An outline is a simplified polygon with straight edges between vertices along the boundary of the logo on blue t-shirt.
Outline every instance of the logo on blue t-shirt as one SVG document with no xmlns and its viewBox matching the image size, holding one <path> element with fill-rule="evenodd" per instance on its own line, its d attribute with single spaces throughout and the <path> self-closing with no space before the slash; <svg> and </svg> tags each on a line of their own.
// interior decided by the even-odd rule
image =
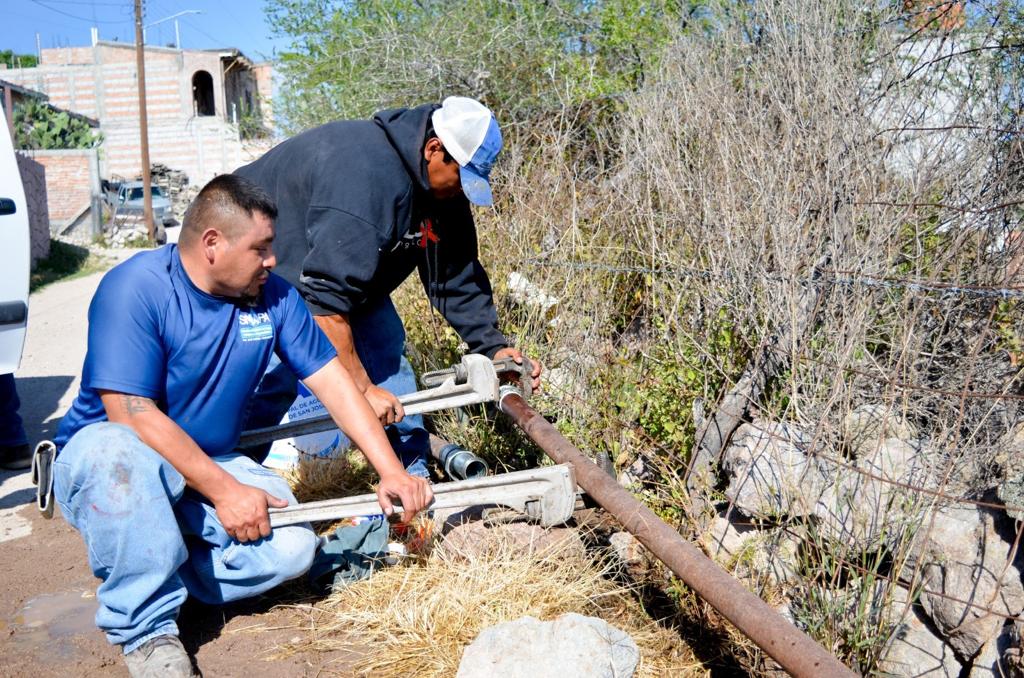
<svg viewBox="0 0 1024 678">
<path fill-rule="evenodd" d="M 250 311 L 239 313 L 239 322 L 241 338 L 243 342 L 255 341 L 271 339 L 273 336 L 273 327 L 269 313 L 263 312 Z"/>
</svg>

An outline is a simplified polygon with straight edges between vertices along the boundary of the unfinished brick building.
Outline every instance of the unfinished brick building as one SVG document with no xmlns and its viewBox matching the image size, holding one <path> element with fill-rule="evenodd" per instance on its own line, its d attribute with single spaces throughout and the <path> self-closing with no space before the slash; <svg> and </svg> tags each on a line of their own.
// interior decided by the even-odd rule
<svg viewBox="0 0 1024 678">
<path fill-rule="evenodd" d="M 269 140 L 243 140 L 239 122 L 250 128 L 260 118 L 265 122 L 271 96 L 271 65 L 254 63 L 237 49 L 193 50 L 147 46 L 145 53 L 150 160 L 186 172 L 192 184 L 201 184 L 217 174 L 228 172 L 262 154 L 270 145 Z M 100 174 L 104 177 L 134 177 L 141 172 L 136 57 L 134 45 L 97 39 L 92 46 L 42 49 L 39 67 L 3 70 L 3 79 L 45 93 L 53 105 L 96 119 L 104 138 L 99 154 Z"/>
</svg>

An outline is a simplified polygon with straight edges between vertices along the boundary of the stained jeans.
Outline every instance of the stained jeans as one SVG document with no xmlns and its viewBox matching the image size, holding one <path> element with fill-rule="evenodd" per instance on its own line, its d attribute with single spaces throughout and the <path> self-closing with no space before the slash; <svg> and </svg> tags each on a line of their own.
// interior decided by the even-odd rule
<svg viewBox="0 0 1024 678">
<path fill-rule="evenodd" d="M 19 415 L 20 402 L 17 391 L 13 374 L 2 374 L 0 378 L 0 446 L 11 447 L 27 444 L 27 439 L 22 420 Z"/>
<path fill-rule="evenodd" d="M 310 568 L 318 540 L 307 524 L 275 529 L 269 538 L 241 544 L 227 535 L 211 504 L 185 486 L 184 477 L 126 426 L 104 422 L 87 426 L 73 436 L 59 454 L 54 465 L 55 497 L 65 518 L 85 538 L 91 570 L 102 582 L 97 591 L 99 606 L 95 620 L 112 644 L 121 644 L 126 654 L 154 636 L 177 632 L 176 616 L 188 594 L 207 604 L 219 604 L 259 594 L 283 582 L 302 575 Z M 271 470 L 262 467 L 244 455 L 233 454 L 212 458 L 218 465 L 244 484 L 255 486 L 294 504 L 295 500 L 286 481 Z"/>
<path fill-rule="evenodd" d="M 385 390 L 399 396 L 417 391 L 415 375 L 404 353 L 406 335 L 402 322 L 390 298 L 384 297 L 353 312 L 349 317 L 355 349 L 371 381 Z M 277 425 L 297 396 L 297 377 L 274 356 L 251 402 L 245 430 Z M 389 441 L 410 474 L 427 478 L 428 472 L 426 462 L 429 451 L 429 436 L 424 427 L 422 415 L 409 415 L 398 423 L 386 428 Z M 262 462 L 269 451 L 269 446 L 247 450 L 255 459 Z M 351 442 L 342 434 L 340 449 L 347 447 Z"/>
</svg>

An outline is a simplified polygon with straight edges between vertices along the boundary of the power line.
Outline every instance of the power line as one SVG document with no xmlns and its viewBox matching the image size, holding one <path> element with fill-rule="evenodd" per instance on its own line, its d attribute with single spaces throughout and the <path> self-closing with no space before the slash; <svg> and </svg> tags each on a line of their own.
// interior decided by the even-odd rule
<svg viewBox="0 0 1024 678">
<path fill-rule="evenodd" d="M 124 2 L 97 2 L 90 0 L 90 5 L 95 6 L 104 6 L 126 8 L 129 6 Z M 79 0 L 45 0 L 45 4 L 59 4 L 80 6 L 83 3 Z"/>
<path fill-rule="evenodd" d="M 207 38 L 212 41 L 214 47 L 218 47 L 223 46 L 223 40 L 215 37 L 206 32 L 191 22 L 183 18 L 180 21 Z"/>
<path fill-rule="evenodd" d="M 48 10 L 76 20 L 83 21 L 88 23 L 109 24 L 123 24 L 128 22 L 128 19 L 114 21 L 108 20 L 97 20 L 72 14 L 48 5 L 40 0 L 29 0 L 33 3 Z"/>
</svg>

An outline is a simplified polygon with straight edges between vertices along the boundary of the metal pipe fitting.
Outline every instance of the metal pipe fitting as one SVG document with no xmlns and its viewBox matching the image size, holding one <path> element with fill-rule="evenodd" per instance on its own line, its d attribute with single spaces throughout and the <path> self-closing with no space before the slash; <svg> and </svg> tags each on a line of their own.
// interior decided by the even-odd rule
<svg viewBox="0 0 1024 678">
<path fill-rule="evenodd" d="M 439 463 L 448 477 L 459 480 L 482 478 L 486 476 L 489 470 L 487 463 L 478 456 L 456 444 L 444 440 L 431 434 L 430 439 L 431 454 Z"/>
</svg>

